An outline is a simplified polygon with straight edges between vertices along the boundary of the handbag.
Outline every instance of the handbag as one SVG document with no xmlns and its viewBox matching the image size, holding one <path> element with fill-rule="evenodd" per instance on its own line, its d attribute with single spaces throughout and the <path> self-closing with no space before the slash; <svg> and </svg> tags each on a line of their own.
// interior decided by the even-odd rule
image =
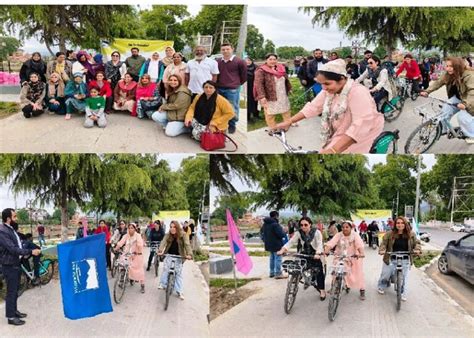
<svg viewBox="0 0 474 338">
<path fill-rule="evenodd" d="M 200 142 L 201 148 L 207 151 L 212 151 L 216 150 L 228 152 L 233 152 L 237 151 L 238 147 L 235 141 L 230 138 L 229 136 L 222 132 L 213 132 L 207 127 L 205 131 L 202 132 Z M 225 142 L 227 138 L 233 145 L 234 143 L 235 149 L 233 150 L 218 150 L 225 148 Z"/>
</svg>

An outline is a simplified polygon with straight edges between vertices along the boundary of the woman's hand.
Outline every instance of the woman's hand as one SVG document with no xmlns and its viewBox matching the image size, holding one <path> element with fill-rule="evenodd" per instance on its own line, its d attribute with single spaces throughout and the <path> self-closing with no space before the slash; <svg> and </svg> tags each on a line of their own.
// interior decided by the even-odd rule
<svg viewBox="0 0 474 338">
<path fill-rule="evenodd" d="M 428 97 L 429 94 L 427 92 L 423 91 L 421 93 L 420 91 L 420 96 L 427 97 Z"/>
<path fill-rule="evenodd" d="M 266 98 L 262 98 L 259 102 L 260 102 L 261 106 L 266 110 L 268 106 L 268 103 Z"/>
<path fill-rule="evenodd" d="M 185 126 L 187 127 L 191 127 L 192 123 L 192 121 L 190 120 L 188 120 L 184 122 Z"/>
<path fill-rule="evenodd" d="M 314 259 L 317 260 L 318 260 L 322 257 L 318 254 L 316 254 L 315 256 L 314 254 Z"/>
<path fill-rule="evenodd" d="M 276 130 L 283 130 L 287 131 L 291 126 L 292 124 L 291 120 L 287 120 L 289 121 L 284 121 L 279 123 L 273 128 L 271 129 Z"/>
<path fill-rule="evenodd" d="M 461 110 L 465 110 L 466 108 L 466 106 L 464 104 L 460 103 L 457 105 L 457 108 Z"/>
<path fill-rule="evenodd" d="M 278 252 L 277 250 L 277 255 L 281 256 L 282 255 L 287 252 L 287 249 L 284 247 L 282 247 Z"/>
<path fill-rule="evenodd" d="M 160 256 L 164 255 L 163 254 L 163 251 L 158 251 L 157 255 Z"/>
</svg>

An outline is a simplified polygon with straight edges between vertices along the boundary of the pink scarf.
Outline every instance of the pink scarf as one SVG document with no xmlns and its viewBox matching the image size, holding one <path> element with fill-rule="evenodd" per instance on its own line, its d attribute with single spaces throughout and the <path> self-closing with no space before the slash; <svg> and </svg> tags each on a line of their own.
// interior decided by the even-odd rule
<svg viewBox="0 0 474 338">
<path fill-rule="evenodd" d="M 156 86 L 156 84 L 154 83 L 150 83 L 146 86 L 143 86 L 140 84 L 137 86 L 136 95 L 137 100 L 143 97 L 153 97 Z"/>
<path fill-rule="evenodd" d="M 262 70 L 277 77 L 277 78 L 281 78 L 281 77 L 286 75 L 286 71 L 284 66 L 282 64 L 278 64 L 276 65 L 276 69 L 274 68 L 269 67 L 269 66 L 265 64 L 261 66 L 261 68 Z"/>
</svg>

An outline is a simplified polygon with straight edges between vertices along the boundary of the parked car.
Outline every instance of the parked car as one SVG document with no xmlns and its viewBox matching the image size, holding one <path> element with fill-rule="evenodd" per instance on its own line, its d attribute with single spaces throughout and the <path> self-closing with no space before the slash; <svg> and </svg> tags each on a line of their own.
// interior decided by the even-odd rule
<svg viewBox="0 0 474 338">
<path fill-rule="evenodd" d="M 466 235 L 459 239 L 450 241 L 444 249 L 438 261 L 438 268 L 441 273 L 445 274 L 449 274 L 453 272 L 457 274 L 466 280 L 471 284 L 474 285 L 474 233 Z"/>
<path fill-rule="evenodd" d="M 452 231 L 457 232 L 461 232 L 465 231 L 465 226 L 462 224 L 455 224 L 450 227 L 451 232 Z"/>
<path fill-rule="evenodd" d="M 474 225 L 468 224 L 464 224 L 464 232 L 469 233 L 473 233 L 474 231 Z"/>
</svg>

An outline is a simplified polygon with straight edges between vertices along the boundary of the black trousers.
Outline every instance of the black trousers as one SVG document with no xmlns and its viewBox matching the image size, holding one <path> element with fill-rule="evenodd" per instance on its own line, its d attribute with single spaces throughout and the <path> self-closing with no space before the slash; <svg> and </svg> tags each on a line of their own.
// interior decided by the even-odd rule
<svg viewBox="0 0 474 338">
<path fill-rule="evenodd" d="M 106 244 L 106 259 L 107 267 L 110 268 L 111 266 L 111 255 L 110 250 L 111 248 L 111 244 Z"/>
<path fill-rule="evenodd" d="M 313 269 L 312 281 L 316 281 L 317 289 L 320 290 L 325 290 L 325 277 L 323 265 L 321 260 L 309 260 L 307 261 L 308 267 L 309 267 Z M 315 270 L 318 269 L 318 273 L 314 274 Z"/>
<path fill-rule="evenodd" d="M 106 98 L 106 101 L 105 112 L 111 112 L 113 107 L 114 99 L 113 95 L 111 96 Z"/>
<path fill-rule="evenodd" d="M 151 269 L 150 268 L 154 254 L 155 254 L 155 251 L 150 250 L 150 252 L 148 260 L 147 269 Z"/>
<path fill-rule="evenodd" d="M 5 298 L 6 306 L 6 318 L 12 318 L 16 317 L 18 292 L 19 287 L 20 277 L 21 270 L 19 266 L 3 265 L 2 268 L 3 275 L 6 281 L 7 288 L 6 299 Z"/>
<path fill-rule="evenodd" d="M 43 114 L 44 110 L 33 110 L 33 106 L 30 104 L 29 104 L 22 108 L 22 110 L 25 117 L 25 118 L 36 117 L 42 114 Z"/>
</svg>

